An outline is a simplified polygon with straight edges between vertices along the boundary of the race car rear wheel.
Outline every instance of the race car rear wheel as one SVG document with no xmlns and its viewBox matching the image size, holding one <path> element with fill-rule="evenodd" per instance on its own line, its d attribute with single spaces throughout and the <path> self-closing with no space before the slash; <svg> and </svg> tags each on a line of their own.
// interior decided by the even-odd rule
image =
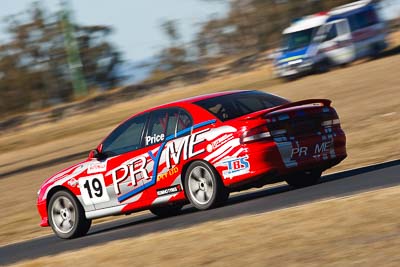
<svg viewBox="0 0 400 267">
<path fill-rule="evenodd" d="M 159 217 L 167 217 L 174 216 L 179 214 L 183 206 L 184 205 L 178 204 L 171 204 L 173 205 L 155 207 L 149 208 L 150 212 Z"/>
<path fill-rule="evenodd" d="M 318 170 L 310 170 L 312 171 L 307 171 L 299 173 L 294 174 L 290 176 L 289 176 L 285 179 L 288 184 L 293 187 L 298 188 L 314 185 L 318 183 L 320 179 L 322 172 Z"/>
<path fill-rule="evenodd" d="M 229 191 L 224 187 L 219 175 L 214 168 L 207 163 L 202 161 L 194 161 L 188 168 L 185 174 L 184 186 L 186 195 L 189 200 L 197 209 L 204 210 L 214 207 L 218 204 L 225 202 L 229 195 Z"/>
<path fill-rule="evenodd" d="M 51 198 L 48 206 L 48 210 L 49 222 L 55 234 L 59 237 L 63 239 L 69 239 L 85 235 L 88 231 L 91 225 L 91 220 L 86 219 L 85 214 L 83 208 L 76 198 L 73 195 L 66 191 L 57 191 Z"/>
</svg>

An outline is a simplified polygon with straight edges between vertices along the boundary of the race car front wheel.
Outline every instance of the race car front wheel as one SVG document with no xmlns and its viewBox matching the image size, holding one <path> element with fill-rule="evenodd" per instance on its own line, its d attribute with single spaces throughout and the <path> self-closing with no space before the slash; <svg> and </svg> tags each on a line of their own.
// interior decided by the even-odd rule
<svg viewBox="0 0 400 267">
<path fill-rule="evenodd" d="M 187 197 L 192 204 L 198 209 L 203 210 L 208 209 L 214 207 L 222 202 L 226 201 L 229 195 L 229 191 L 225 188 L 218 174 L 214 168 L 207 163 L 202 161 L 194 161 L 188 168 L 185 174 L 184 186 Z"/>
<path fill-rule="evenodd" d="M 51 198 L 48 206 L 48 210 L 49 222 L 55 234 L 59 237 L 63 239 L 69 239 L 85 235 L 88 231 L 91 225 L 91 220 L 86 219 L 85 214 L 83 208 L 76 198 L 67 191 L 57 191 Z"/>
</svg>

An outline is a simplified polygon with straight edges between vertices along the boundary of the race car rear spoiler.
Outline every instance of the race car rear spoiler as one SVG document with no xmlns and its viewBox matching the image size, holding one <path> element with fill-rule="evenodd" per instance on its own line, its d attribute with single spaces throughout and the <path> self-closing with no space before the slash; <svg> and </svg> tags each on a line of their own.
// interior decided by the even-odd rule
<svg viewBox="0 0 400 267">
<path fill-rule="evenodd" d="M 293 102 L 292 102 L 278 106 L 263 110 L 258 111 L 247 115 L 243 116 L 242 120 L 256 119 L 272 113 L 279 110 L 280 111 L 282 110 L 291 108 L 304 106 L 305 107 L 320 106 L 324 106 L 329 107 L 331 104 L 331 100 L 325 99 L 306 99 L 308 100 L 304 100 Z"/>
</svg>

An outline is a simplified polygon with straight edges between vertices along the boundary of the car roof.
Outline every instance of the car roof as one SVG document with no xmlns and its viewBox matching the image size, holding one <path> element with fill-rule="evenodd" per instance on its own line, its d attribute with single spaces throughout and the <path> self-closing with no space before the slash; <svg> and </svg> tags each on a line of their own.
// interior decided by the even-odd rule
<svg viewBox="0 0 400 267">
<path fill-rule="evenodd" d="M 329 16 L 324 12 L 322 12 L 317 14 L 306 16 L 293 23 L 287 28 L 283 31 L 283 34 L 289 34 L 294 32 L 298 32 L 320 26 L 325 23 Z"/>
<path fill-rule="evenodd" d="M 260 92 L 256 90 L 232 90 L 230 91 L 226 91 L 207 94 L 192 97 L 179 100 L 164 104 L 150 108 L 134 114 L 122 121 L 113 131 L 121 125 L 127 121 L 137 116 L 163 108 L 175 107 L 179 107 L 186 104 L 192 104 L 198 101 L 204 100 L 226 95 L 243 93 L 248 92 Z M 111 131 L 109 135 L 108 135 L 103 139 L 101 143 L 103 143 L 106 138 L 113 132 Z"/>
<path fill-rule="evenodd" d="M 333 8 L 330 12 L 330 15 L 337 15 L 352 11 L 359 9 L 368 5 L 369 4 L 370 4 L 374 1 L 368 0 L 362 0 L 354 2 L 344 5 Z"/>
<path fill-rule="evenodd" d="M 164 104 L 150 109 L 147 111 L 174 106 L 179 106 L 179 104 L 190 104 L 203 100 L 210 99 L 221 96 L 233 94 L 248 92 L 253 92 L 256 90 L 234 90 L 230 91 L 226 91 L 213 93 L 201 95 L 187 98 L 175 101 L 165 104 Z"/>
<path fill-rule="evenodd" d="M 230 91 L 226 91 L 207 94 L 192 97 L 179 100 L 164 104 L 147 109 L 137 113 L 133 114 L 121 122 L 116 128 L 118 127 L 127 121 L 139 115 L 140 115 L 160 109 L 165 108 L 174 107 L 178 107 L 182 105 L 189 104 L 191 104 L 198 101 L 215 98 L 215 97 L 233 94 L 239 93 L 252 92 L 258 92 L 255 90 L 232 90 Z M 104 137 L 107 138 L 108 136 Z"/>
<path fill-rule="evenodd" d="M 207 94 L 192 97 L 179 100 L 171 102 L 150 108 L 134 114 L 122 121 L 120 124 L 122 124 L 126 121 L 132 119 L 132 118 L 146 113 L 155 111 L 159 109 L 166 108 L 178 107 L 182 107 L 188 104 L 192 104 L 198 101 L 204 100 L 226 95 L 243 93 L 248 92 L 259 92 L 256 90 L 232 90 L 230 91 L 226 91 Z"/>
</svg>

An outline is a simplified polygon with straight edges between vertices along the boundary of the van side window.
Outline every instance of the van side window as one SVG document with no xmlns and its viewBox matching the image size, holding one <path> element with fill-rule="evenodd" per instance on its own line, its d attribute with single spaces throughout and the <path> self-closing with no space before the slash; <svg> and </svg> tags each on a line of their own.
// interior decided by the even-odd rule
<svg viewBox="0 0 400 267">
<path fill-rule="evenodd" d="M 354 14 L 350 16 L 349 17 L 350 26 L 352 31 L 355 31 L 378 23 L 378 19 L 377 15 L 374 10 L 367 10 L 362 12 Z"/>
<path fill-rule="evenodd" d="M 367 26 L 370 26 L 375 24 L 378 23 L 378 18 L 376 12 L 372 10 L 369 10 L 365 12 L 365 21 Z"/>
<path fill-rule="evenodd" d="M 349 16 L 348 20 L 349 18 L 349 22 L 350 26 L 352 32 L 358 30 L 360 28 L 356 17 L 356 14 Z"/>
<path fill-rule="evenodd" d="M 362 27 L 367 27 L 376 24 L 378 21 L 378 19 L 375 12 L 372 10 L 368 10 L 358 14 L 358 18 Z"/>
<path fill-rule="evenodd" d="M 328 33 L 325 40 L 328 41 L 333 39 L 337 37 L 338 36 L 337 29 L 337 25 L 335 24 L 333 24 Z"/>
</svg>

